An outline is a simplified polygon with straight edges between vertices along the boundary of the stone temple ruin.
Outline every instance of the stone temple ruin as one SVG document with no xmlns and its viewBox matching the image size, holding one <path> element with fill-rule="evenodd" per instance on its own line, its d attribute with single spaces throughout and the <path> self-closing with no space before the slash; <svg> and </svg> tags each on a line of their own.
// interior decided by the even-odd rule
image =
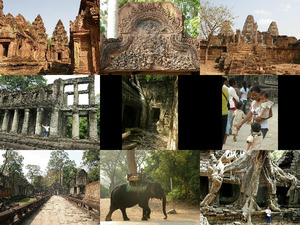
<svg viewBox="0 0 300 225">
<path fill-rule="evenodd" d="M 267 31 L 263 32 L 258 31 L 258 27 L 252 15 L 249 15 L 246 19 L 242 31 L 237 29 L 235 34 L 227 21 L 224 25 L 224 28 L 218 35 L 213 37 L 213 41 L 209 49 L 208 58 L 212 60 L 217 60 L 219 68 L 229 74 L 235 75 L 247 74 L 251 75 L 256 74 L 279 75 L 291 75 L 300 73 L 300 67 L 294 66 L 290 66 L 288 70 L 283 66 L 279 66 L 278 64 L 300 64 L 300 42 L 294 37 L 283 35 L 279 35 L 277 24 L 273 21 L 270 25 Z M 202 40 L 200 44 L 200 54 L 204 59 L 206 45 L 206 41 Z"/>
<path fill-rule="evenodd" d="M 31 89 L 10 92 L 5 89 L 0 90 L 0 138 L 4 145 L 15 143 L 15 148 L 30 149 L 34 148 L 49 149 L 99 149 L 97 129 L 97 112 L 98 108 L 95 102 L 94 77 L 95 76 L 91 75 L 87 77 L 75 78 L 65 80 L 59 79 L 55 80 L 54 83 L 43 87 L 39 87 Z M 80 140 L 79 132 L 80 124 L 80 117 L 88 117 L 88 140 Z M 67 118 L 72 116 L 72 138 L 67 138 Z M 50 131 L 49 138 L 44 138 L 42 125 L 46 125 L 50 126 Z M 88 105 L 79 104 L 79 96 L 88 96 Z M 73 97 L 73 105 L 68 104 L 68 96 Z M 73 87 L 73 91 L 64 91 L 67 86 Z M 85 90 L 79 90 L 79 86 L 85 88 Z"/>
<path fill-rule="evenodd" d="M 139 74 L 178 75 L 189 75 L 193 73 L 199 74 L 200 65 L 199 40 L 191 37 L 186 33 L 184 33 L 184 17 L 182 12 L 170 2 L 131 2 L 126 4 L 119 10 L 118 17 L 118 29 L 119 33 L 117 39 L 107 39 L 102 33 L 100 41 L 100 74 L 107 74 L 126 75 L 134 73 Z"/>
<path fill-rule="evenodd" d="M 100 74 L 100 10 L 100 0 L 82 0 L 80 6 L 79 13 L 74 22 L 70 21 L 70 40 L 71 60 L 71 64 L 75 74 Z"/>
<path fill-rule="evenodd" d="M 7 75 L 24 75 L 47 74 L 99 74 L 100 67 L 99 64 L 100 58 L 99 54 L 100 40 L 100 0 L 81 0 L 79 13 L 75 21 L 70 23 L 70 42 L 64 26 L 59 19 L 51 38 L 51 43 L 47 43 L 47 35 L 41 15 L 38 15 L 32 24 L 28 23 L 24 17 L 20 14 L 15 17 L 9 13 L 6 15 L 3 14 L 3 0 L 0 0 L 0 74 Z"/>
<path fill-rule="evenodd" d="M 70 183 L 70 194 L 75 194 L 79 195 L 84 193 L 84 189 L 86 184 L 87 184 L 87 174 L 85 170 L 81 169 L 78 173 L 77 176 L 72 179 Z"/>
<path fill-rule="evenodd" d="M 285 219 L 290 219 L 294 222 L 300 222 L 300 197 L 299 189 L 290 189 L 297 183 L 286 183 L 280 179 L 284 177 L 284 173 L 289 174 L 292 180 L 296 179 L 300 180 L 300 173 L 299 169 L 300 161 L 300 154 L 299 150 L 286 150 L 282 156 L 277 162 L 277 166 L 282 170 L 281 175 L 283 176 L 279 178 L 271 177 L 275 182 L 276 187 L 272 187 L 272 192 L 274 195 L 274 202 L 276 202 L 281 211 L 273 210 L 272 208 L 272 222 L 276 220 L 281 221 Z M 242 207 L 237 204 L 238 200 L 241 195 L 242 181 L 240 174 L 243 171 L 237 172 L 238 170 L 224 173 L 222 184 L 215 198 L 213 206 L 207 211 L 204 206 L 201 210 L 202 214 L 207 218 L 210 224 L 228 224 L 241 219 L 241 215 L 243 214 Z M 218 161 L 225 151 L 202 151 L 200 154 L 200 202 L 204 199 L 210 191 L 210 188 L 214 185 L 213 176 L 213 165 L 216 164 L 216 158 Z M 260 177 L 258 190 L 256 198 L 256 202 L 261 209 L 265 209 L 270 203 L 269 195 L 270 195 L 268 182 L 262 177 Z M 257 212 L 253 212 L 252 221 L 254 224 L 258 224 L 265 220 L 265 213 L 258 210 Z M 248 181 L 247 185 L 250 186 L 253 181 Z M 226 163 L 224 167 L 228 167 Z M 262 173 L 266 173 L 265 169 Z"/>
<path fill-rule="evenodd" d="M 97 204 L 100 204 L 100 181 L 96 181 L 89 183 L 88 184 L 87 172 L 83 169 L 82 169 L 78 172 L 77 176 L 72 179 L 70 183 L 70 187 L 69 194 L 74 197 L 89 201 L 89 202 L 93 202 Z"/>
<path fill-rule="evenodd" d="M 146 77 L 142 76 L 138 76 L 139 87 L 133 77 L 134 76 L 122 76 L 122 130 L 123 133 L 130 129 L 132 133 L 138 133 L 142 130 L 151 132 L 158 135 L 168 136 L 170 127 L 172 126 L 172 116 L 174 108 L 174 101 L 178 101 L 175 95 L 176 76 L 166 76 L 165 79 L 159 80 L 151 80 L 147 81 Z M 135 141 L 131 142 L 130 139 L 140 139 L 136 137 L 125 137 L 128 139 L 123 139 L 123 149 L 135 147 L 134 143 L 137 144 Z M 153 134 L 150 138 L 151 142 L 157 138 Z M 147 140 L 147 136 L 145 132 L 144 140 Z M 145 101 L 141 101 L 144 97 Z M 177 131 L 177 128 L 173 129 Z"/>
</svg>

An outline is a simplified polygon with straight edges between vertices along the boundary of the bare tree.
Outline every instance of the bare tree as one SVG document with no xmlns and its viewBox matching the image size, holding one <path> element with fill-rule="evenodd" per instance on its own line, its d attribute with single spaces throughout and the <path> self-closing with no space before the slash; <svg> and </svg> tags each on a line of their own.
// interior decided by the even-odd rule
<svg viewBox="0 0 300 225">
<path fill-rule="evenodd" d="M 233 21 L 235 18 L 232 14 L 228 8 L 222 5 L 220 6 L 216 6 L 212 5 L 209 1 L 201 1 L 200 4 L 200 36 L 206 40 L 205 60 L 204 63 L 206 64 L 208 57 L 208 52 L 214 35 L 216 35 L 219 31 L 223 29 L 227 29 L 229 27 L 223 27 L 226 26 L 231 26 L 233 25 Z M 227 21 L 226 23 L 224 22 Z"/>
</svg>

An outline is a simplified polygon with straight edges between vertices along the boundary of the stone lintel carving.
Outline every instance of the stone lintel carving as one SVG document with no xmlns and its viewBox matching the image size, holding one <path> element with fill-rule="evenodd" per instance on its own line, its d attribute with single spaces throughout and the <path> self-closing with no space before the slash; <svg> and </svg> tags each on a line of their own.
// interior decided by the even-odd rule
<svg viewBox="0 0 300 225">
<path fill-rule="evenodd" d="M 184 32 L 184 17 L 181 11 L 170 2 L 144 2 L 140 3 L 126 3 L 119 11 L 119 35 L 118 39 L 106 39 L 104 35 L 100 35 L 100 68 L 101 74 L 105 74 L 117 72 L 136 71 L 144 71 L 161 73 L 170 72 L 199 71 L 200 67 L 200 40 L 192 38 Z"/>
</svg>

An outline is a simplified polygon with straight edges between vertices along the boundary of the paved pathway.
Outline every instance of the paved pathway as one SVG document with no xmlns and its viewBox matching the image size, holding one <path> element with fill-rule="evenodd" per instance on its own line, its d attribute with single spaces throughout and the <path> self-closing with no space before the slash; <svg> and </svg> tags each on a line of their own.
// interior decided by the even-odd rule
<svg viewBox="0 0 300 225">
<path fill-rule="evenodd" d="M 91 217 L 62 197 L 60 196 L 52 196 L 42 207 L 25 221 L 21 224 L 28 225 L 76 225 L 98 225 L 100 222 L 93 221 Z"/>
<path fill-rule="evenodd" d="M 114 221 L 104 222 L 100 221 L 100 225 L 199 225 L 199 222 L 187 221 L 169 221 L 165 220 L 167 221 Z"/>
<path fill-rule="evenodd" d="M 278 104 L 276 104 L 272 107 L 273 117 L 268 120 L 269 128 L 269 130 L 267 134 L 262 143 L 262 150 L 278 150 Z M 234 150 L 245 149 L 246 151 L 247 145 L 246 140 L 250 133 L 250 124 L 245 123 L 241 128 L 238 134 L 237 138 L 237 142 L 233 142 L 233 137 L 232 135 L 227 137 L 227 140 L 225 145 L 223 145 L 223 150 Z"/>
</svg>

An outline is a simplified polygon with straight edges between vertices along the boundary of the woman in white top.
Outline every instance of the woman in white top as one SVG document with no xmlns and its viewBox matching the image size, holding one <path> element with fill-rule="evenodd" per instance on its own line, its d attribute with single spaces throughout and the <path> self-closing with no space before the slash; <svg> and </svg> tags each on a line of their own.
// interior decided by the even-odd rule
<svg viewBox="0 0 300 225">
<path fill-rule="evenodd" d="M 249 88 L 247 88 L 247 84 L 246 81 L 243 81 L 242 84 L 243 87 L 240 90 L 240 95 L 239 93 L 240 100 L 243 104 L 243 105 L 242 109 L 245 115 L 247 114 L 246 109 L 247 102 L 249 95 Z"/>
<path fill-rule="evenodd" d="M 261 90 L 259 86 L 253 86 L 250 91 L 251 95 L 253 100 L 251 104 L 250 109 L 247 115 L 243 121 L 237 126 L 238 131 L 246 121 L 247 122 L 251 117 L 251 123 L 256 122 L 260 123 L 261 127 L 261 131 L 263 135 L 263 138 L 265 138 L 266 134 L 268 131 L 268 119 L 272 117 L 272 111 L 270 112 L 270 116 L 267 118 L 266 119 L 259 117 L 260 108 L 261 108 L 260 94 Z"/>
</svg>

